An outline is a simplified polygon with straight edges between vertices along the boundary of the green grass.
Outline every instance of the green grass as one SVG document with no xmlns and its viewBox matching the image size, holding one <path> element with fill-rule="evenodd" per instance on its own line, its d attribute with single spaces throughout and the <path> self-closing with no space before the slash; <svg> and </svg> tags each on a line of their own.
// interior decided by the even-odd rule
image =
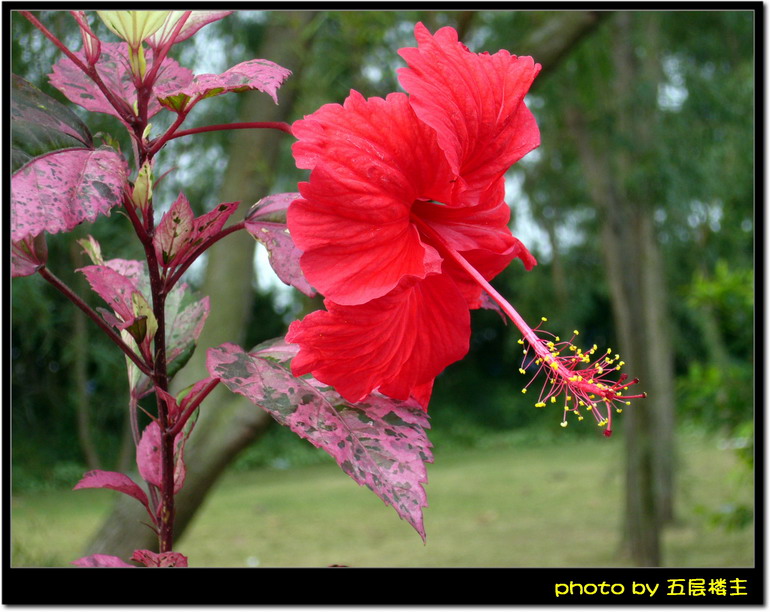
<svg viewBox="0 0 770 612">
<path fill-rule="evenodd" d="M 337 564 L 365 567 L 579 567 L 627 565 L 618 554 L 622 503 L 623 448 L 621 439 L 564 440 L 561 445 L 523 445 L 502 434 L 483 449 L 436 451 L 436 463 L 429 467 L 428 507 L 425 512 L 427 544 L 367 489 L 359 487 L 333 465 L 318 465 L 286 470 L 267 469 L 228 474 L 217 486 L 177 549 L 189 557 L 192 566 L 316 567 Z M 714 439 L 680 436 L 679 462 L 678 521 L 664 533 L 664 565 L 684 567 L 753 566 L 753 528 L 734 531 L 711 527 L 699 508 L 714 510 L 726 502 L 752 504 L 752 485 L 735 479 L 736 458 L 732 452 L 718 449 Z M 106 491 L 59 491 L 15 496 L 12 503 L 12 546 L 14 566 L 64 565 L 78 557 L 110 508 L 113 493 Z"/>
</svg>

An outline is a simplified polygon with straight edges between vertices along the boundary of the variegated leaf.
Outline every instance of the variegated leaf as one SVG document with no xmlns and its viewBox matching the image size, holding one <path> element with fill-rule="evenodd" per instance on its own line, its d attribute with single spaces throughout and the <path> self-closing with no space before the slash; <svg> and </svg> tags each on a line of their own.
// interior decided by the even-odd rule
<svg viewBox="0 0 770 612">
<path fill-rule="evenodd" d="M 97 85 L 92 81 L 67 57 L 63 57 L 56 64 L 50 77 L 51 84 L 61 91 L 69 100 L 91 111 L 109 114 L 120 118 L 120 114 L 114 108 Z M 96 65 L 97 72 L 109 90 L 116 96 L 126 102 L 129 107 L 133 107 L 137 99 L 137 95 L 129 62 L 127 43 L 102 43 L 100 58 Z M 191 83 L 193 76 L 191 71 L 182 67 L 173 59 L 166 57 L 162 62 L 158 77 L 153 86 L 153 95 L 148 106 L 148 118 L 153 116 L 163 108 L 154 98 L 166 96 L 185 87 Z M 152 65 L 152 49 L 147 49 L 146 58 L 148 66 Z M 81 50 L 75 54 L 85 63 L 85 53 Z"/>
<path fill-rule="evenodd" d="M 11 238 L 16 241 L 45 232 L 51 233 L 68 232 L 83 221 L 94 221 L 99 214 L 108 215 L 111 208 L 120 203 L 127 178 L 127 166 L 125 160 L 112 149 L 104 147 L 97 149 L 69 149 L 48 154 L 37 158 L 27 164 L 14 174 L 11 181 Z"/>
<path fill-rule="evenodd" d="M 285 193 L 268 196 L 259 201 L 250 209 L 245 221 L 245 229 L 267 249 L 271 266 L 280 280 L 286 284 L 294 287 L 309 297 L 314 297 L 316 293 L 305 277 L 300 266 L 299 260 L 302 253 L 295 245 L 288 231 L 286 223 L 286 212 L 291 202 L 300 197 L 300 193 Z"/>
<path fill-rule="evenodd" d="M 218 75 L 212 74 L 196 75 L 191 83 L 175 92 L 164 95 L 158 95 L 158 100 L 160 104 L 176 112 L 187 111 L 198 102 L 203 99 L 232 92 L 238 92 L 256 89 L 270 95 L 277 105 L 277 91 L 283 82 L 292 72 L 268 60 L 260 59 L 253 59 L 239 64 Z"/>
<path fill-rule="evenodd" d="M 369 488 L 417 530 L 421 537 L 425 538 L 422 509 L 427 506 L 427 498 L 422 485 L 427 482 L 426 463 L 433 460 L 425 431 L 429 426 L 427 415 L 415 401 L 399 401 L 373 394 L 363 402 L 354 405 L 344 400 L 332 389 L 311 378 L 292 377 L 285 360 L 293 350 L 284 343 L 277 347 L 267 346 L 249 354 L 232 343 L 208 350 L 207 369 L 232 391 L 242 395 L 265 410 L 277 421 L 332 456 L 341 468 L 359 484 Z"/>
</svg>

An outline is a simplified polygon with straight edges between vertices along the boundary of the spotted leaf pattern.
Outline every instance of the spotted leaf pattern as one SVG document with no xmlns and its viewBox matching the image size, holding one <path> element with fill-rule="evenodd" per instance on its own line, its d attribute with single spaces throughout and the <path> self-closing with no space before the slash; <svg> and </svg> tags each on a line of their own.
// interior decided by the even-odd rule
<svg viewBox="0 0 770 612">
<path fill-rule="evenodd" d="M 109 114 L 122 119 L 120 114 L 107 99 L 100 88 L 79 69 L 72 60 L 64 56 L 55 65 L 49 77 L 51 84 L 64 94 L 70 101 L 90 111 Z M 97 73 L 110 91 L 132 108 L 137 100 L 137 94 L 128 57 L 128 43 L 107 43 L 101 42 L 101 54 L 96 66 Z M 153 85 L 154 96 L 165 96 L 187 86 L 192 82 L 193 76 L 192 71 L 182 67 L 173 59 L 166 57 L 162 62 L 156 80 Z M 148 118 L 158 113 L 163 108 L 153 96 L 148 104 Z M 149 49 L 145 52 L 148 66 L 152 65 L 153 51 Z M 85 63 L 85 55 L 82 50 L 74 54 Z"/>
<path fill-rule="evenodd" d="M 286 284 L 294 287 L 309 297 L 313 297 L 317 294 L 305 277 L 300 266 L 300 258 L 302 251 L 296 247 L 288 231 L 286 223 L 286 213 L 291 202 L 300 197 L 300 193 L 283 193 L 269 196 L 259 201 L 250 209 L 245 221 L 245 229 L 267 249 L 271 266 L 280 280 Z"/>
<path fill-rule="evenodd" d="M 433 460 L 425 430 L 429 427 L 428 417 L 413 400 L 399 401 L 375 394 L 355 405 L 344 400 L 332 389 L 311 378 L 294 378 L 288 369 L 288 361 L 297 348 L 280 341 L 247 353 L 233 343 L 210 349 L 207 355 L 207 366 L 210 374 L 217 377 L 232 391 L 242 395 L 266 411 L 277 421 L 332 456 L 341 468 L 358 484 L 368 487 L 387 505 L 392 505 L 400 517 L 407 521 L 425 539 L 422 509 L 428 505 L 423 485 L 427 482 L 426 463 Z"/>
<path fill-rule="evenodd" d="M 11 177 L 11 239 L 17 242 L 46 231 L 51 234 L 70 231 L 83 221 L 93 221 L 101 214 L 108 215 L 111 208 L 120 203 L 127 177 L 127 166 L 122 156 L 106 146 L 98 149 L 70 149 L 54 152 L 37 158 L 25 165 Z"/>
<path fill-rule="evenodd" d="M 177 199 L 163 216 L 159 222 L 153 242 L 158 260 L 165 268 L 171 268 L 183 264 L 196 248 L 219 232 L 237 208 L 238 202 L 221 203 L 211 211 L 196 218 L 186 197 L 181 193 Z"/>
<path fill-rule="evenodd" d="M 158 553 L 148 550 L 136 550 L 132 555 L 131 560 L 141 563 L 146 567 L 188 567 L 188 558 L 183 554 L 171 551 L 162 553 Z"/>
<path fill-rule="evenodd" d="M 177 112 L 188 111 L 201 100 L 226 93 L 246 91 L 255 89 L 268 94 L 277 105 L 277 91 L 283 82 L 292 72 L 268 60 L 260 59 L 253 59 L 241 63 L 218 75 L 212 74 L 196 75 L 190 84 L 181 88 L 177 91 L 166 95 L 158 95 L 158 102 L 169 109 Z"/>
</svg>

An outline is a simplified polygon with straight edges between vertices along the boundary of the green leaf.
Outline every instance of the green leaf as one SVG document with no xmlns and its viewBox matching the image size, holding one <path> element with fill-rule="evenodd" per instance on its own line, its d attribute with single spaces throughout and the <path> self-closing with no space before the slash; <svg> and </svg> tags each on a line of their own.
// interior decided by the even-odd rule
<svg viewBox="0 0 770 612">
<path fill-rule="evenodd" d="M 33 159 L 54 151 L 71 148 L 93 148 L 92 137 L 86 125 L 68 108 L 53 98 L 45 94 L 28 82 L 16 75 L 12 75 L 11 102 L 12 160 L 12 172 L 16 172 L 22 166 Z"/>
</svg>

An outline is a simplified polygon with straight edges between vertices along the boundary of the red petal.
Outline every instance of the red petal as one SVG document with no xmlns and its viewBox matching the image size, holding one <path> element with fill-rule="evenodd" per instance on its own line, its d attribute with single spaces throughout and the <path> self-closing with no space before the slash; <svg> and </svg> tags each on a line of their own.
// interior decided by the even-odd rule
<svg viewBox="0 0 770 612">
<path fill-rule="evenodd" d="M 484 188 L 504 173 L 508 168 L 540 143 L 539 132 L 533 116 L 524 104 L 523 100 L 540 68 L 530 57 L 517 57 L 502 49 L 493 55 L 472 53 L 458 40 L 456 31 L 448 27 L 442 28 L 433 35 L 419 22 L 414 28 L 418 47 L 398 50 L 410 67 L 399 69 L 399 81 L 410 95 L 410 102 L 418 117 L 436 131 L 439 145 L 445 153 L 453 171 L 462 176 L 472 191 Z"/>
<path fill-rule="evenodd" d="M 510 210 L 504 199 L 504 179 L 500 178 L 493 186 L 482 195 L 480 203 L 475 206 L 449 207 L 426 202 L 416 202 L 412 212 L 438 233 L 488 280 L 494 278 L 515 258 L 521 258 L 527 271 L 537 263 L 534 258 L 519 240 L 512 235 L 508 226 Z M 450 259 L 445 259 L 442 272 L 451 276 L 466 299 L 470 308 L 480 308 L 482 289 L 461 267 Z"/>
<path fill-rule="evenodd" d="M 422 243 L 409 218 L 412 202 L 428 193 L 446 192 L 451 185 L 452 176 L 431 130 L 417 119 L 403 94 L 390 94 L 386 100 L 379 98 L 366 99 L 353 91 L 343 106 L 329 104 L 293 127 L 300 140 L 293 147 L 298 166 L 312 169 L 309 183 L 300 184 L 301 199 L 291 204 L 288 214 L 288 227 L 297 247 L 305 252 L 300 262 L 308 281 L 328 298 L 339 304 L 361 304 L 389 293 L 405 277 L 422 278 L 439 270 L 440 258 L 436 252 Z"/>
<path fill-rule="evenodd" d="M 465 301 L 450 278 L 442 275 L 432 275 L 419 282 L 404 283 L 391 293 L 379 299 L 358 306 L 342 306 L 328 300 L 324 303 L 329 311 L 317 311 L 290 326 L 286 341 L 300 344 L 300 353 L 292 360 L 292 372 L 296 377 L 311 372 L 315 378 L 334 387 L 348 402 L 358 402 L 377 389 L 395 399 L 415 398 L 427 409 L 433 379 L 448 365 L 462 358 L 469 351 L 470 317 Z"/>
</svg>

